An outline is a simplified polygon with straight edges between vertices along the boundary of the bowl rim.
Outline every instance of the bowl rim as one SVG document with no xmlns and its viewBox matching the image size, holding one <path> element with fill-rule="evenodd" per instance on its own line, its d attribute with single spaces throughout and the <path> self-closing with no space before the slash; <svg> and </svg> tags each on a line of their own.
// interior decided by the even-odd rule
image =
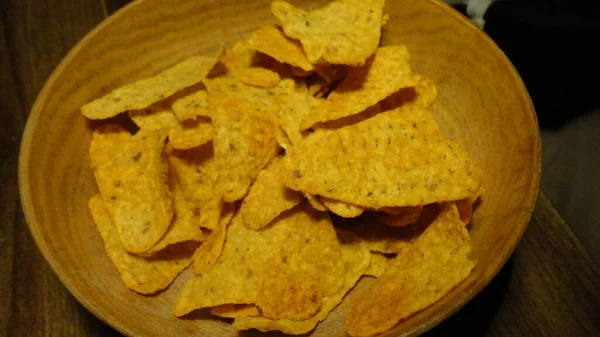
<svg viewBox="0 0 600 337">
<path fill-rule="evenodd" d="M 113 316 L 105 309 L 88 300 L 84 294 L 78 290 L 69 277 L 59 272 L 60 267 L 57 260 L 50 251 L 47 244 L 34 228 L 41 226 L 36 218 L 32 203 L 33 196 L 29 180 L 29 165 L 33 135 L 35 131 L 51 88 L 67 66 L 76 55 L 89 44 L 91 38 L 136 7 L 151 0 L 134 0 L 104 19 L 80 39 L 55 68 L 39 93 L 30 111 L 23 134 L 19 153 L 18 170 L 18 181 L 21 205 L 26 223 L 37 247 L 61 282 L 77 300 L 98 319 L 127 336 L 135 336 L 134 331 L 128 326 L 109 319 Z M 484 270 L 484 277 L 479 277 L 475 283 L 444 310 L 435 315 L 430 317 L 423 323 L 414 328 L 402 333 L 397 336 L 415 336 L 420 335 L 435 327 L 455 313 L 486 287 L 506 263 L 520 241 L 527 227 L 534 209 L 539 189 L 541 173 L 541 139 L 538 127 L 533 129 L 533 158 L 534 174 L 527 191 L 525 200 L 529 200 L 529 204 L 524 206 L 529 212 L 523 213 L 519 219 L 520 224 L 517 228 L 518 232 L 507 240 L 504 245 L 503 253 L 495 257 L 490 264 L 494 268 Z M 538 120 L 531 98 L 523 81 L 513 64 L 495 42 L 482 30 L 467 18 L 453 8 L 439 0 L 427 0 L 430 5 L 436 6 L 446 14 L 451 16 L 460 24 L 472 30 L 483 37 L 489 48 L 496 51 L 509 67 L 509 72 L 514 79 L 518 90 L 525 99 L 525 113 L 529 113 L 534 125 L 538 125 Z"/>
</svg>

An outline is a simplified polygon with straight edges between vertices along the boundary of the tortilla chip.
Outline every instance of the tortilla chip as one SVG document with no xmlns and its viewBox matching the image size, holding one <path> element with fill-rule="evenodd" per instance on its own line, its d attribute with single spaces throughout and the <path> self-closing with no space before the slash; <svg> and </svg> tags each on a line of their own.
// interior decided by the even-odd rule
<svg viewBox="0 0 600 337">
<path fill-rule="evenodd" d="M 308 276 L 317 281 L 319 292 L 323 297 L 338 292 L 341 287 L 343 275 L 345 271 L 339 245 L 331 222 L 327 214 L 316 212 L 306 205 L 300 205 L 288 211 L 269 226 L 259 231 L 250 230 L 244 224 L 240 214 L 234 217 L 229 227 L 221 256 L 215 265 L 206 273 L 189 281 L 178 296 L 173 309 L 176 316 L 182 316 L 196 309 L 226 304 L 235 304 L 256 303 L 260 288 L 260 284 L 271 257 L 284 251 L 289 252 L 288 265 L 290 271 L 302 271 Z"/>
<path fill-rule="evenodd" d="M 286 155 L 284 160 L 287 173 L 285 183 L 289 188 L 306 193 L 318 195 L 364 207 L 378 209 L 384 207 L 417 206 L 450 200 L 459 200 L 469 196 L 480 189 L 482 178 L 481 170 L 474 164 L 456 142 L 448 140 L 441 134 L 430 116 L 421 120 L 414 117 L 432 115 L 428 111 L 396 109 L 392 111 L 381 113 L 364 121 L 332 131 L 319 134 L 315 133 Z"/>
<path fill-rule="evenodd" d="M 362 65 L 376 50 L 380 40 L 384 0 L 339 0 L 331 2 L 327 6 L 308 12 L 297 8 L 284 1 L 276 0 L 271 3 L 271 10 L 280 22 L 286 35 L 301 42 L 308 59 L 313 64 L 326 62 L 331 64 Z"/>
<path fill-rule="evenodd" d="M 256 230 L 262 229 L 283 212 L 294 207 L 302 201 L 302 194 L 298 192 L 288 189 L 283 183 L 283 163 L 280 156 L 273 160 L 266 168 L 261 171 L 251 187 L 248 194 L 244 200 L 241 207 L 241 211 L 244 222 L 248 228 Z"/>
<path fill-rule="evenodd" d="M 370 252 L 370 264 L 364 275 L 370 276 L 378 278 L 383 274 L 388 267 L 392 259 L 383 254 L 375 252 Z"/>
<path fill-rule="evenodd" d="M 387 208 L 388 210 L 393 209 L 396 214 L 384 214 L 386 213 L 379 214 L 379 217 L 386 225 L 394 227 L 400 227 L 409 225 L 417 222 L 421 215 L 423 208 L 424 207 L 419 206 L 413 207 L 391 208 Z"/>
<path fill-rule="evenodd" d="M 173 205 L 175 213 L 171 224 L 165 235 L 143 256 L 149 256 L 154 255 L 169 246 L 175 244 L 188 241 L 193 241 L 200 242 L 204 240 L 204 234 L 199 225 L 197 220 L 194 215 L 189 204 L 185 199 L 182 192 L 181 187 L 173 172 L 169 172 L 169 182 L 173 196 Z"/>
<path fill-rule="evenodd" d="M 350 234 L 342 231 L 338 231 L 338 235 L 340 239 L 341 250 L 346 272 L 344 279 L 344 283 L 340 291 L 332 295 L 323 297 L 321 306 L 315 315 L 305 320 L 291 320 L 287 319 L 273 320 L 263 317 L 252 317 L 236 318 L 232 326 L 235 330 L 245 330 L 254 328 L 263 331 L 269 331 L 278 330 L 288 334 L 303 334 L 313 330 L 318 323 L 326 318 L 331 311 L 341 302 L 345 295 L 352 289 L 363 274 L 369 265 L 369 255 L 368 251 L 364 246 L 361 240 Z"/>
<path fill-rule="evenodd" d="M 121 245 L 118 233 L 107 210 L 102 197 L 98 193 L 89 199 L 89 206 L 91 213 L 104 242 L 107 253 L 119 273 L 124 284 L 130 289 L 142 294 L 152 294 L 167 287 L 175 278 L 183 270 L 191 263 L 191 256 L 197 245 L 192 243 L 183 245 L 171 246 L 151 258 L 144 258 L 128 253 Z"/>
<path fill-rule="evenodd" d="M 299 42 L 288 38 L 284 34 L 279 28 L 272 26 L 267 26 L 258 29 L 252 33 L 248 40 L 248 44 L 251 48 L 270 56 L 280 62 L 294 66 L 308 72 L 314 70 L 313 66 L 308 60 Z"/>
<path fill-rule="evenodd" d="M 176 100 L 175 101 L 172 106 L 172 110 L 179 121 L 181 122 L 192 119 L 193 120 L 197 119 L 200 116 L 210 117 L 210 114 L 208 100 L 208 94 L 206 90 L 199 90 L 191 94 Z"/>
<path fill-rule="evenodd" d="M 451 203 L 445 207 L 436 220 L 427 228 L 423 234 L 397 256 L 385 272 L 368 291 L 355 300 L 346 323 L 348 333 L 352 336 L 372 336 L 389 330 L 401 320 L 429 306 L 437 301 L 468 277 L 474 267 L 475 263 L 467 258 L 471 249 L 470 238 L 464 224 L 460 219 L 455 205 Z"/>
<path fill-rule="evenodd" d="M 278 73 L 268 69 L 262 68 L 254 67 L 240 70 L 236 77 L 243 83 L 255 86 L 267 88 L 274 87 L 279 83 L 281 79 Z"/>
<path fill-rule="evenodd" d="M 101 130 L 93 135 L 90 147 L 94 175 L 105 203 L 117 230 L 124 248 L 132 253 L 144 253 L 151 249 L 163 236 L 169 227 L 173 216 L 172 201 L 167 182 L 167 168 L 162 159 L 162 154 L 166 136 L 151 130 L 140 130 L 136 135 L 129 137 L 124 143 L 121 137 L 115 138 L 116 144 L 107 147 L 115 150 L 111 158 L 106 158 L 103 152 L 99 154 L 92 153 L 108 140 L 105 133 Z M 106 160 L 99 163 L 98 159 Z"/>
<path fill-rule="evenodd" d="M 174 94 L 178 91 L 200 82 L 210 71 L 215 65 L 218 57 L 196 56 L 182 62 L 169 69 L 153 77 L 145 79 L 139 81 L 122 87 L 104 96 L 84 105 L 81 109 L 84 116 L 91 119 L 104 119 L 112 117 L 124 111 L 143 109 Z"/>
<path fill-rule="evenodd" d="M 338 119 L 360 113 L 401 89 L 415 85 L 415 80 L 410 68 L 408 50 L 404 45 L 380 47 L 376 54 L 363 66 L 351 69 L 348 75 L 331 94 L 314 109 L 301 123 L 301 129 L 305 130 L 316 124 Z"/>
<path fill-rule="evenodd" d="M 210 120 L 204 117 L 200 117 L 195 120 L 187 120 L 177 124 L 177 125 L 169 130 L 168 139 L 169 137 L 169 144 L 175 149 L 180 149 L 184 150 L 200 146 L 212 140 L 213 136 L 213 127 Z"/>
<path fill-rule="evenodd" d="M 225 304 L 217 306 L 211 308 L 211 314 L 221 317 L 231 318 L 250 317 L 259 316 L 260 314 L 257 307 L 252 304 Z"/>
<path fill-rule="evenodd" d="M 334 213 L 342 217 L 349 218 L 353 218 L 357 217 L 365 211 L 365 208 L 340 201 L 328 198 L 320 197 L 326 207 Z"/>
<path fill-rule="evenodd" d="M 218 165 L 220 177 L 217 186 L 219 194 L 224 197 L 225 202 L 232 202 L 242 199 L 246 194 L 252 182 L 263 168 L 279 153 L 279 147 L 274 134 L 274 123 L 264 115 L 254 113 L 253 106 L 246 101 L 232 95 L 215 92 L 209 95 L 210 106 L 214 113 L 214 126 L 215 130 L 214 143 L 215 155 Z"/>
<path fill-rule="evenodd" d="M 212 268 L 221 255 L 229 222 L 230 222 L 234 212 L 234 207 L 230 204 L 224 204 L 219 201 L 221 212 L 216 214 L 220 214 L 217 227 L 212 232 L 203 243 L 194 255 L 194 263 L 193 265 L 195 274 L 205 274 Z"/>
<path fill-rule="evenodd" d="M 174 150 L 168 143 L 165 153 L 166 160 L 176 176 L 180 184 L 183 196 L 190 206 L 194 215 L 201 227 L 212 230 L 216 228 L 221 211 L 220 200 L 215 187 L 219 172 L 217 163 L 214 154 L 212 143 L 208 143 L 188 150 Z"/>
</svg>

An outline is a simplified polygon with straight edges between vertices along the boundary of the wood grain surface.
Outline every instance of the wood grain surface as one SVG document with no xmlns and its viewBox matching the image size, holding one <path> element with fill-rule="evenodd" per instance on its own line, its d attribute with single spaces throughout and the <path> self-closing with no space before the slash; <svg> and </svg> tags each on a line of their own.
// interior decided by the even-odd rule
<svg viewBox="0 0 600 337">
<path fill-rule="evenodd" d="M 121 336 L 93 316 L 76 301 L 62 285 L 42 257 L 32 240 L 23 218 L 18 196 L 17 175 L 18 146 L 27 115 L 36 96 L 54 67 L 79 39 L 106 16 L 124 5 L 128 1 L 64 0 L 2 0 L 1 5 L 0 48 L 0 177 L 3 183 L 0 192 L 0 336 Z M 595 318 L 600 310 L 600 271 L 546 198 L 540 193 L 529 227 L 511 259 L 487 288 L 458 313 L 427 335 L 433 336 L 600 336 L 600 325 Z"/>
</svg>

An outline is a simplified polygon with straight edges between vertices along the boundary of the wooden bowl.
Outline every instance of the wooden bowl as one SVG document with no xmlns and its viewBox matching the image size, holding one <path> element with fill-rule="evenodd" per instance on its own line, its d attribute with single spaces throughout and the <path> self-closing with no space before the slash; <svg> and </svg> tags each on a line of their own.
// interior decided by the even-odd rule
<svg viewBox="0 0 600 337">
<path fill-rule="evenodd" d="M 275 21 L 269 10 L 269 0 L 242 1 L 228 0 L 143 0 L 133 2 L 95 28 L 65 58 L 50 77 L 32 109 L 23 138 L 19 167 L 20 188 L 24 212 L 34 238 L 44 256 L 62 281 L 81 303 L 99 317 L 127 335 L 144 336 L 237 336 L 226 322 L 204 318 L 176 319 L 170 311 L 173 300 L 187 275 L 183 275 L 166 291 L 154 297 L 144 297 L 126 289 L 106 254 L 87 208 L 88 198 L 97 191 L 88 160 L 88 147 L 93 125 L 80 114 L 79 108 L 85 103 L 119 86 L 151 75 L 192 55 L 213 53 L 223 43 L 228 44 L 242 38 L 255 28 Z M 433 79 L 438 84 L 439 96 L 434 111 L 443 129 L 463 145 L 485 171 L 485 190 L 481 205 L 474 215 L 471 230 L 473 244 L 472 259 L 479 261 L 471 276 L 436 304 L 402 322 L 385 336 L 413 336 L 428 330 L 456 311 L 487 285 L 509 257 L 524 231 L 534 206 L 540 178 L 540 143 L 535 112 L 527 92 L 518 74 L 502 52 L 486 35 L 458 13 L 438 1 L 411 0 L 389 1 L 385 7 L 391 18 L 384 28 L 382 44 L 406 44 L 410 50 L 412 69 Z M 345 336 L 344 323 L 349 307 L 347 299 L 313 332 L 313 336 Z M 325 4 L 326 0 L 292 1 L 302 8 L 313 8 Z M 363 280 L 349 297 L 353 297 L 368 285 L 369 280 Z M 244 336 L 261 335 L 255 332 Z"/>
</svg>

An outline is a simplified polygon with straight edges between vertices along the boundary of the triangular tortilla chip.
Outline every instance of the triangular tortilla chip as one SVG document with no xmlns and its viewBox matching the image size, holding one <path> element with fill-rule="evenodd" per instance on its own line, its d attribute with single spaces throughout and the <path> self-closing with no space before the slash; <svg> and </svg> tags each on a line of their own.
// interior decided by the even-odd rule
<svg viewBox="0 0 600 337">
<path fill-rule="evenodd" d="M 200 242 L 204 240 L 204 234 L 199 225 L 199 224 L 182 192 L 181 187 L 174 173 L 169 171 L 169 184 L 171 188 L 173 196 L 173 205 L 175 213 L 171 225 L 163 237 L 147 252 L 143 254 L 146 256 L 154 255 L 169 246 L 175 244 L 188 241 L 193 241 Z"/>
<path fill-rule="evenodd" d="M 106 119 L 125 111 L 143 109 L 174 94 L 178 91 L 200 82 L 210 71 L 215 65 L 217 61 L 218 57 L 197 56 L 186 60 L 163 72 L 153 77 L 141 80 L 118 89 L 101 98 L 99 98 L 85 105 L 81 108 L 83 115 L 91 119 Z"/>
<path fill-rule="evenodd" d="M 467 258 L 471 249 L 470 238 L 464 224 L 460 219 L 455 204 L 449 203 L 437 218 L 415 242 L 399 253 L 385 272 L 368 291 L 355 300 L 346 323 L 348 333 L 352 336 L 372 336 L 389 330 L 401 320 L 433 304 L 445 295 L 463 280 L 468 277 L 474 267 L 475 263 Z"/>
<path fill-rule="evenodd" d="M 217 217 L 218 223 L 216 227 L 196 252 L 194 255 L 194 274 L 205 274 L 212 268 L 220 256 L 222 251 L 228 226 L 234 213 L 234 207 L 230 204 L 223 204 L 221 200 L 218 204 L 220 212 L 214 215 L 221 215 Z"/>
<path fill-rule="evenodd" d="M 183 195 L 188 204 L 191 208 L 194 218 L 197 219 L 199 226 L 212 230 L 215 229 L 221 214 L 220 199 L 215 187 L 219 172 L 217 163 L 214 154 L 212 143 L 208 143 L 188 150 L 175 150 L 171 146 L 167 145 L 165 153 L 166 160 L 179 181 Z"/>
<path fill-rule="evenodd" d="M 297 8 L 284 1 L 277 0 L 271 3 L 271 10 L 280 22 L 287 36 L 300 40 L 309 61 L 314 64 L 326 62 L 333 64 L 360 65 L 373 54 L 379 44 L 381 31 L 384 0 L 339 0 L 331 2 L 327 6 L 308 12 Z"/>
<path fill-rule="evenodd" d="M 103 151 L 100 155 L 93 153 L 107 143 L 107 136 L 102 128 L 94 132 L 90 147 L 94 175 L 107 208 L 110 213 L 123 245 L 126 250 L 135 253 L 144 253 L 151 249 L 162 237 L 169 227 L 173 216 L 172 201 L 168 185 L 167 174 L 167 167 L 163 161 L 162 156 L 166 135 L 152 130 L 140 130 L 136 135 L 127 137 L 114 137 L 115 144 L 106 146 L 116 151 L 108 158 Z"/>
<path fill-rule="evenodd" d="M 348 233 L 339 231 L 340 243 L 343 261 L 346 269 L 346 273 L 344 277 L 344 283 L 340 291 L 332 295 L 323 297 L 321 305 L 318 312 L 313 316 L 305 320 L 293 320 L 287 319 L 273 320 L 263 317 L 250 317 L 236 318 L 232 326 L 235 330 L 245 330 L 254 328 L 263 331 L 269 331 L 278 330 L 284 333 L 297 335 L 306 333 L 314 329 L 319 322 L 325 319 L 328 315 L 342 300 L 347 292 L 349 292 L 364 273 L 369 265 L 370 258 L 368 251 L 364 246 L 361 240 Z"/>
<path fill-rule="evenodd" d="M 258 29 L 252 33 L 248 40 L 248 44 L 251 48 L 270 56 L 282 63 L 288 64 L 299 68 L 305 71 L 310 71 L 314 69 L 312 64 L 308 60 L 299 42 L 288 38 L 279 28 L 272 26 L 267 26 Z"/>
<path fill-rule="evenodd" d="M 379 48 L 374 56 L 363 66 L 351 69 L 348 75 L 333 92 L 312 111 L 301 123 L 301 130 L 305 130 L 316 124 L 338 119 L 360 113 L 401 89 L 414 86 L 416 82 L 410 68 L 408 51 L 405 46 L 399 45 L 397 46 L 388 46 Z"/>
<path fill-rule="evenodd" d="M 245 226 L 239 212 L 233 219 L 228 229 L 222 253 L 218 261 L 207 273 L 193 279 L 186 284 L 175 301 L 174 312 L 176 316 L 182 316 L 196 309 L 226 304 L 238 304 L 257 303 L 261 280 L 271 266 L 268 262 L 273 256 L 286 257 L 288 271 L 300 271 L 317 281 L 319 292 L 324 297 L 338 292 L 342 285 L 343 276 L 345 271 L 339 245 L 331 221 L 326 213 L 316 212 L 306 205 L 299 205 L 281 216 L 269 226 L 259 231 L 250 230 Z"/>
<path fill-rule="evenodd" d="M 274 122 L 266 116 L 254 112 L 252 104 L 235 96 L 217 92 L 209 94 L 210 106 L 214 113 L 214 126 L 215 130 L 214 143 L 214 150 L 219 172 L 219 179 L 216 187 L 219 194 L 223 196 L 225 202 L 232 202 L 242 199 L 246 194 L 251 184 L 259 173 L 279 152 L 279 147 L 274 134 Z"/>
<path fill-rule="evenodd" d="M 479 190 L 482 182 L 481 171 L 469 158 L 456 142 L 448 140 L 439 132 L 430 112 L 423 110 L 408 110 L 399 109 L 382 113 L 356 124 L 320 134 L 314 134 L 284 157 L 287 174 L 285 182 L 288 187 L 303 192 L 342 201 L 359 206 L 377 209 L 385 207 L 418 206 L 451 200 L 459 200 L 472 195 Z"/>
<path fill-rule="evenodd" d="M 176 276 L 191 264 L 191 256 L 198 244 L 192 242 L 171 246 L 166 248 L 158 254 L 150 258 L 140 257 L 127 252 L 121 245 L 118 233 L 101 197 L 98 193 L 89 200 L 89 207 L 95 222 L 104 242 L 107 253 L 121 276 L 122 280 L 127 287 L 141 294 L 152 294 L 169 286 Z"/>
</svg>

